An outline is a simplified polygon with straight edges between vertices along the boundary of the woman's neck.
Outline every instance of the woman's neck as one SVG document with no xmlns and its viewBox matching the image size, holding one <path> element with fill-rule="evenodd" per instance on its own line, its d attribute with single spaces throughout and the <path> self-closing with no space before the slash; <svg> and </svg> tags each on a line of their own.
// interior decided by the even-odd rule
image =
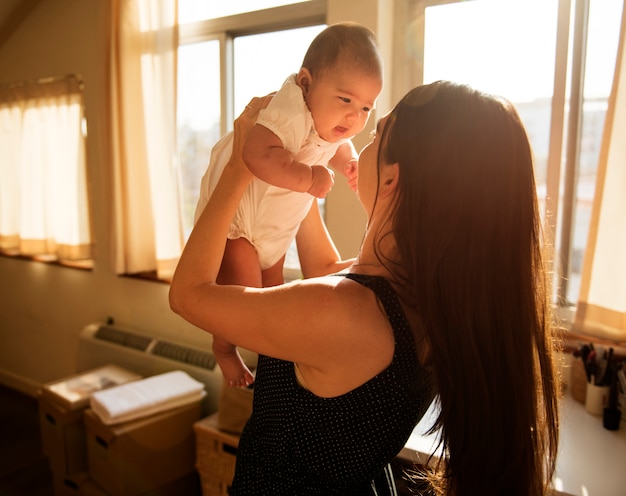
<svg viewBox="0 0 626 496">
<path fill-rule="evenodd" d="M 391 248 L 393 244 L 391 236 L 384 236 L 382 241 L 376 241 L 381 237 L 376 235 L 377 232 L 370 223 L 366 231 L 363 242 L 355 261 L 351 267 L 351 272 L 379 276 L 391 279 L 391 274 L 384 263 L 382 261 L 389 259 L 389 254 L 393 252 Z"/>
</svg>

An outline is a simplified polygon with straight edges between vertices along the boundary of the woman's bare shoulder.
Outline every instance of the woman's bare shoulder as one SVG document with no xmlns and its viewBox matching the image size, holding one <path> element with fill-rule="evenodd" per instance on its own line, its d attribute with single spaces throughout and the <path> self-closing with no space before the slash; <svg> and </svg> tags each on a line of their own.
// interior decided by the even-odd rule
<svg viewBox="0 0 626 496">
<path fill-rule="evenodd" d="M 347 392 L 364 383 L 386 368 L 392 361 L 394 349 L 394 339 L 392 330 L 382 308 L 378 303 L 376 296 L 370 289 L 353 280 L 341 277 L 333 277 L 299 282 L 300 287 L 310 290 L 312 308 L 316 308 L 319 313 L 314 333 L 321 340 L 311 339 L 312 348 L 317 348 L 316 352 L 302 355 L 297 362 L 308 387 L 320 396 L 331 396 Z"/>
<path fill-rule="evenodd" d="M 301 280 L 291 283 L 291 289 L 296 293 L 302 293 L 306 300 L 331 312 L 331 317 L 348 317 L 352 316 L 357 318 L 369 309 L 376 309 L 376 295 L 370 289 L 355 281 L 341 275 L 328 276 Z"/>
</svg>

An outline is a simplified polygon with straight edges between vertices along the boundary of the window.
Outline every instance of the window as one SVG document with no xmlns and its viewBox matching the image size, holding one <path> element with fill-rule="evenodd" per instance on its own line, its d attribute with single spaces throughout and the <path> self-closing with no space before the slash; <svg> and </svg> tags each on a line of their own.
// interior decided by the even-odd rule
<svg viewBox="0 0 626 496">
<path fill-rule="evenodd" d="M 207 16 L 232 14 L 232 9 L 241 13 L 247 8 L 266 8 L 293 2 L 273 0 L 223 3 L 180 0 L 180 39 L 178 61 L 178 145 L 182 187 L 183 219 L 185 237 L 191 232 L 202 177 L 208 164 L 211 149 L 223 134 L 232 128 L 233 118 L 239 114 L 252 97 L 264 95 L 278 89 L 289 75 L 298 71 L 305 52 L 313 38 L 324 28 L 324 2 L 314 1 L 274 8 L 272 15 L 261 15 L 251 12 L 231 17 L 207 19 Z M 285 267 L 298 268 L 297 256 L 292 246 Z"/>
<path fill-rule="evenodd" d="M 0 88 L 0 147 L 2 154 L 0 161 L 0 252 L 9 255 L 22 255 L 45 261 L 55 261 L 74 266 L 90 268 L 92 264 L 91 241 L 85 158 L 85 140 L 86 130 L 83 112 L 82 81 L 77 77 L 68 77 L 7 85 Z"/>
<path fill-rule="evenodd" d="M 615 67 L 622 6 L 621 0 L 593 0 L 569 3 L 556 0 L 475 0 L 462 2 L 453 0 L 414 0 L 410 5 L 411 29 L 407 30 L 411 48 L 408 63 L 411 68 L 410 85 L 448 79 L 467 83 L 479 89 L 504 96 L 515 104 L 528 131 L 535 154 L 538 191 L 548 231 L 553 232 L 555 251 L 554 284 L 559 303 L 564 306 L 574 305 L 578 298 L 582 260 L 586 245 L 603 125 Z M 559 199 L 548 204 L 549 197 Z"/>
<path fill-rule="evenodd" d="M 187 237 L 193 226 L 195 208 L 200 188 L 200 180 L 207 166 L 212 146 L 219 140 L 221 134 L 220 115 L 220 70 L 219 41 L 211 40 L 179 47 L 178 56 L 178 76 L 177 85 L 178 89 L 177 118 L 178 151 L 181 170 L 181 182 L 183 202 L 183 226 Z"/>
<path fill-rule="evenodd" d="M 200 0 L 179 0 L 179 21 L 181 24 L 209 19 L 214 19 L 227 16 L 292 4 L 305 2 L 308 0 L 231 0 L 223 2 Z"/>
</svg>

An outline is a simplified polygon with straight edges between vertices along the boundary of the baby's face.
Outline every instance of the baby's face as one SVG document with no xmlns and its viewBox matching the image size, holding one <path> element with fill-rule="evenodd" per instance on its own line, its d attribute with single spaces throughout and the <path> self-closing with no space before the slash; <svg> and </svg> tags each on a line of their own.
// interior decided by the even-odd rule
<svg viewBox="0 0 626 496">
<path fill-rule="evenodd" d="M 343 139 L 351 138 L 363 130 L 382 87 L 382 81 L 378 77 L 367 74 L 357 70 L 344 68 L 334 68 L 312 78 L 308 88 L 304 93 L 308 108 L 312 114 L 316 130 L 322 139 L 329 142 L 336 142 Z"/>
</svg>

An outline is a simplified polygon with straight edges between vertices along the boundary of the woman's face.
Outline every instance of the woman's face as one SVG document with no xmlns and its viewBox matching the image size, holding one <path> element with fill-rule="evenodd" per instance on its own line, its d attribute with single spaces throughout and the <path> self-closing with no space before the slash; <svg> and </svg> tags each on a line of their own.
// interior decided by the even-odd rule
<svg viewBox="0 0 626 496">
<path fill-rule="evenodd" d="M 371 142 L 363 148 L 359 156 L 358 167 L 357 195 L 363 207 L 369 215 L 373 207 L 377 194 L 379 178 L 378 163 L 380 144 L 384 130 L 389 118 L 389 113 L 379 120 Z"/>
</svg>

